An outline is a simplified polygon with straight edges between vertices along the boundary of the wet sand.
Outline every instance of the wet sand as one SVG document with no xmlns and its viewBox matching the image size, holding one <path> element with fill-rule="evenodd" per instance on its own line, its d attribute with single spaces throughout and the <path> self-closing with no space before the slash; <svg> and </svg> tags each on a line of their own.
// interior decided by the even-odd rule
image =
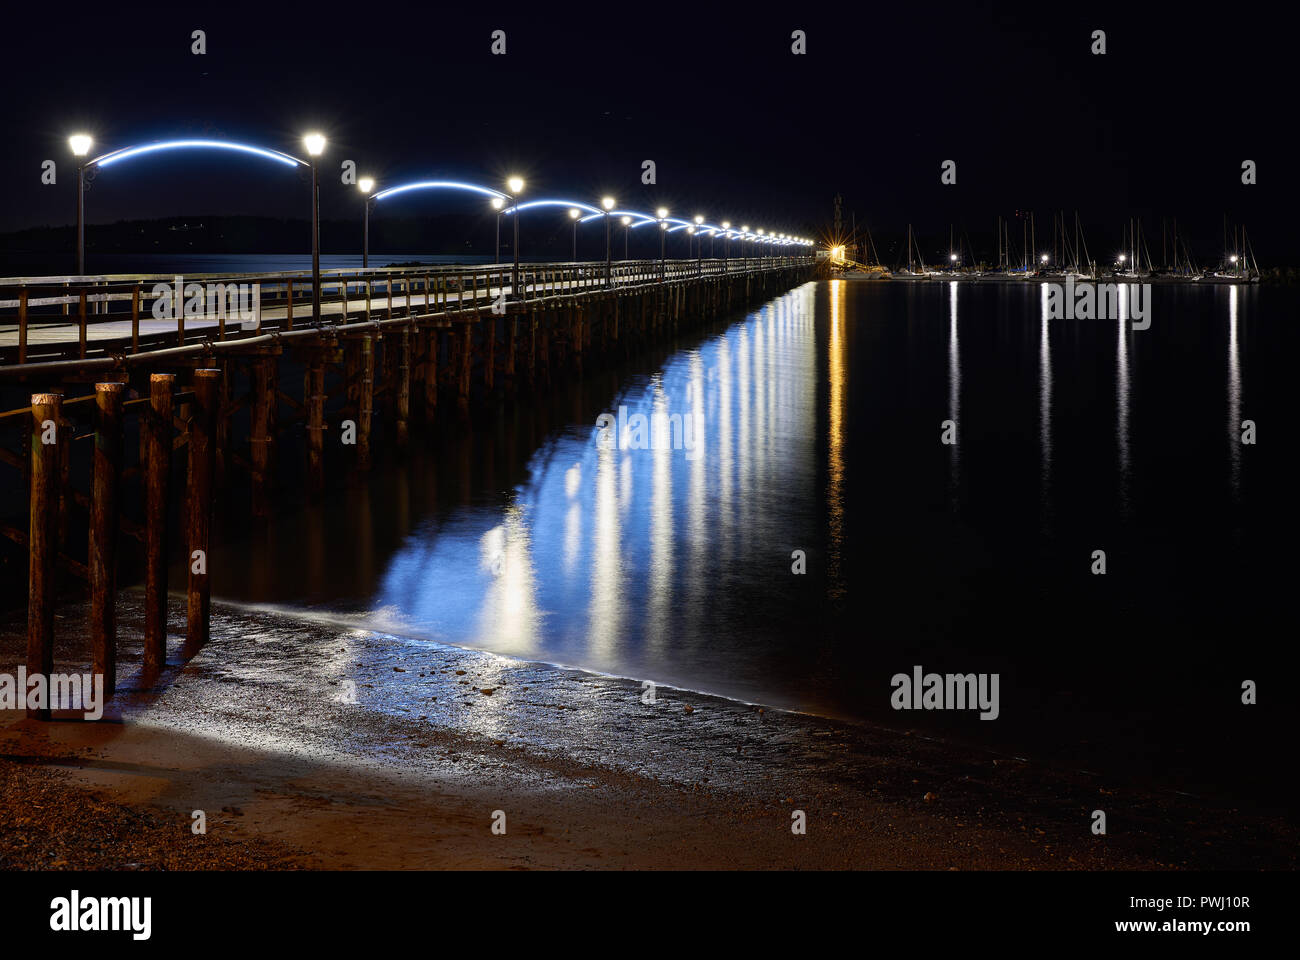
<svg viewBox="0 0 1300 960">
<path fill-rule="evenodd" d="M 121 692 L 100 722 L 25 720 L 21 713 L 0 713 L 0 832 L 13 867 L 171 869 L 185 867 L 372 869 L 733 868 L 818 869 L 1294 869 L 1296 830 L 1280 819 L 1242 813 L 1203 798 L 1057 769 L 874 725 L 833 721 L 659 686 L 654 704 L 643 703 L 640 683 L 363 630 L 327 619 L 214 604 L 211 645 L 186 664 L 179 659 L 184 610 L 173 601 L 169 671 L 152 690 L 139 687 L 141 597 L 128 591 L 119 602 Z M 57 624 L 57 670 L 87 669 L 83 607 L 67 606 Z M 22 658 L 23 618 L 20 610 L 0 622 L 0 669 L 12 672 Z M 199 838 L 189 829 L 193 810 L 205 810 L 209 833 Z M 1107 811 L 1108 835 L 1091 834 L 1092 810 Z M 804 811 L 807 834 L 791 833 L 793 811 Z M 86 828 L 86 811 L 95 810 L 103 829 Z"/>
</svg>

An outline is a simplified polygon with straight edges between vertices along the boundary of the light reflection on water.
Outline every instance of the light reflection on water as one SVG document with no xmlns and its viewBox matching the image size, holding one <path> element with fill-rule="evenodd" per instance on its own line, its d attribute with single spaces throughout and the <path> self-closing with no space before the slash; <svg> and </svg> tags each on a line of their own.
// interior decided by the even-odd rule
<svg viewBox="0 0 1300 960">
<path fill-rule="evenodd" d="M 1052 516 L 1051 485 L 1052 469 L 1052 367 L 1049 308 L 1049 286 L 1041 283 L 1040 312 L 1039 378 L 1039 415 L 1042 503 L 1046 528 L 1050 532 Z"/>
<path fill-rule="evenodd" d="M 1242 453 L 1240 435 L 1242 428 L 1241 412 L 1242 390 L 1242 379 L 1239 338 L 1239 290 L 1234 284 L 1229 289 L 1228 393 L 1228 416 L 1229 454 L 1231 467 L 1230 480 L 1234 499 L 1238 497 L 1240 492 L 1241 459 Z"/>
<path fill-rule="evenodd" d="M 844 459 L 845 425 L 844 397 L 846 372 L 845 368 L 843 324 L 845 280 L 831 280 L 830 285 L 830 332 L 828 344 L 829 388 L 829 478 L 827 494 L 827 509 L 829 518 L 828 597 L 832 600 L 840 600 L 844 594 L 843 556 L 844 548 L 844 502 L 845 464 Z"/>
<path fill-rule="evenodd" d="M 810 379 L 816 342 L 812 320 L 816 286 L 809 283 L 678 356 L 610 402 L 609 412 L 617 426 L 613 443 L 602 443 L 596 426 L 566 433 L 534 458 L 526 481 L 515 489 L 498 523 L 478 512 L 450 518 L 434 535 L 412 535 L 388 560 L 372 605 L 399 611 L 406 629 L 424 636 L 520 656 L 686 684 L 694 654 L 683 654 L 708 642 L 710 594 L 744 571 L 786 558 L 800 545 L 801 506 L 817 496 L 811 470 L 816 390 Z M 840 419 L 831 432 L 834 451 L 844 444 Z M 843 492 L 833 485 L 829 495 L 841 514 Z M 650 428 L 636 434 L 638 414 Z M 674 414 L 682 427 L 663 427 Z"/>
</svg>

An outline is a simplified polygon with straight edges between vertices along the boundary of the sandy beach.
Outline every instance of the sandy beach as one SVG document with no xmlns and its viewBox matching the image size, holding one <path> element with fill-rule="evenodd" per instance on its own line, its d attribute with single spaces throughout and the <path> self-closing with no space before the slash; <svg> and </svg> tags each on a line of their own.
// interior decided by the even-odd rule
<svg viewBox="0 0 1300 960">
<path fill-rule="evenodd" d="M 9 868 L 462 869 L 1080 869 L 1294 868 L 1295 832 L 1280 818 L 1244 815 L 1205 799 L 1043 766 L 883 727 L 836 721 L 660 687 L 654 704 L 643 703 L 641 683 L 366 631 L 302 616 L 215 605 L 212 644 L 186 664 L 179 663 L 181 609 L 173 603 L 171 669 L 153 689 L 139 688 L 140 603 L 130 591 L 120 599 L 122 689 L 97 724 L 70 717 L 41 724 L 13 711 L 0 719 L 0 844 Z M 60 671 L 83 667 L 81 607 L 67 607 L 59 625 Z M 22 622 L 13 615 L 4 622 L 0 651 L 6 670 L 21 661 Z M 1092 836 L 1090 813 L 1107 810 L 1108 835 Z M 207 835 L 190 831 L 195 810 L 205 811 Z M 792 833 L 795 811 L 804 811 L 806 834 Z"/>
</svg>

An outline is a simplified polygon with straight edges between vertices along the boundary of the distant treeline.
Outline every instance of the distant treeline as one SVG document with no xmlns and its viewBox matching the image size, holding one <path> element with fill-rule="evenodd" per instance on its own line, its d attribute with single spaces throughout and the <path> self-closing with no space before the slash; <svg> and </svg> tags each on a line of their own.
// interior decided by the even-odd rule
<svg viewBox="0 0 1300 960">
<path fill-rule="evenodd" d="M 193 216 L 149 220 L 135 220 L 85 226 L 87 255 L 115 253 L 262 254 L 300 254 L 311 250 L 310 221 L 252 216 Z M 479 215 L 450 213 L 417 218 L 370 217 L 370 249 L 375 252 L 398 251 L 453 255 L 471 252 L 491 254 L 495 240 L 495 219 Z M 67 225 L 32 228 L 0 235 L 0 254 L 66 254 L 75 247 L 75 226 Z M 359 253 L 362 245 L 362 216 L 359 208 L 355 221 L 325 220 L 321 222 L 321 251 L 328 254 Z M 509 231 L 502 230 L 504 245 Z"/>
</svg>

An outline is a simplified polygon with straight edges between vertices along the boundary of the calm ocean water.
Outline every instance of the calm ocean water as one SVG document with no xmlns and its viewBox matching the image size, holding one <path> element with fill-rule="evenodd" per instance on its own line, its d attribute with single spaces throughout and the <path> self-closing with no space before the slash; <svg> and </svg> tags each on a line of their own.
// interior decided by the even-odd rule
<svg viewBox="0 0 1300 960">
<path fill-rule="evenodd" d="M 507 403 L 464 426 L 449 421 L 403 465 L 386 461 L 367 486 L 339 490 L 323 503 L 293 511 L 265 530 L 233 526 L 225 532 L 242 561 L 214 570 L 216 596 L 340 614 L 409 642 L 431 639 L 821 713 L 882 721 L 1088 769 L 1124 769 L 1189 790 L 1272 789 L 1283 775 L 1269 751 L 1294 723 L 1295 552 L 1298 528 L 1292 405 L 1300 294 L 1287 288 L 1156 286 L 1149 330 L 1134 331 L 1117 321 L 1048 319 L 1039 284 L 865 283 L 839 280 L 805 284 L 752 312 L 524 402 Z M 890 677 L 919 665 L 927 672 L 1000 674 L 1000 717 L 991 723 L 970 712 L 894 712 Z M 628 433 L 638 414 L 669 427 L 668 444 L 642 444 Z M 611 445 L 596 425 L 603 412 L 628 428 Z M 1259 705 L 1241 704 L 1243 680 L 1259 684 Z M 1258 443 L 1240 443 L 1241 421 L 1255 421 Z M 957 445 L 940 443 L 943 420 L 956 422 Z M 1092 573 L 1095 550 L 1106 551 L 1106 575 Z M 796 550 L 806 558 L 806 573 L 792 572 Z"/>
</svg>

